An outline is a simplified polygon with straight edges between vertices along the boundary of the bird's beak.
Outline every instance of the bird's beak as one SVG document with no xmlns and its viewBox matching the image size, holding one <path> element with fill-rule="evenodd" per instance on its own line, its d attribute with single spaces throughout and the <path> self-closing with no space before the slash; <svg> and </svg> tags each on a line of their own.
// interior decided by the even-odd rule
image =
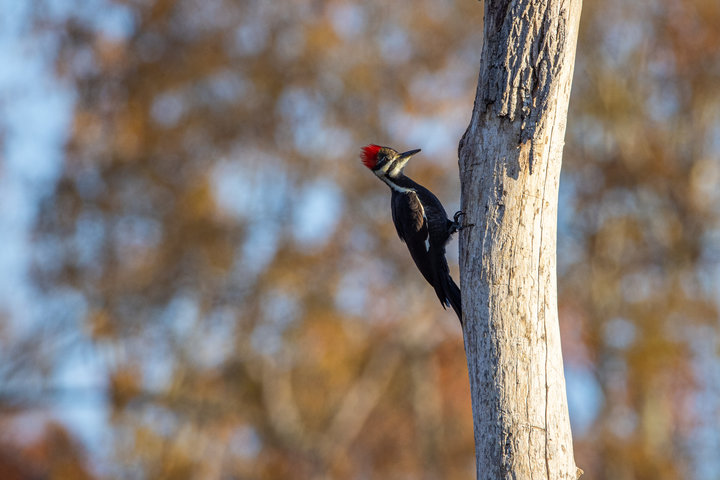
<svg viewBox="0 0 720 480">
<path fill-rule="evenodd" d="M 417 149 L 413 150 L 407 151 L 398 155 L 398 160 L 403 160 L 407 161 L 411 157 L 420 152 L 421 152 L 421 149 Z"/>
<path fill-rule="evenodd" d="M 397 159 L 393 169 L 395 171 L 401 170 L 409 160 L 413 156 L 421 151 L 421 149 L 416 149 L 414 150 L 407 151 L 398 155 Z"/>
</svg>

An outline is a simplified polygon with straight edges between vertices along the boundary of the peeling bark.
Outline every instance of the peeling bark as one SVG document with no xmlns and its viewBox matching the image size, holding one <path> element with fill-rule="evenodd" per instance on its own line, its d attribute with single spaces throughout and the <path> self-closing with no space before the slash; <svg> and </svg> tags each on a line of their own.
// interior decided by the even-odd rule
<svg viewBox="0 0 720 480">
<path fill-rule="evenodd" d="M 486 0 L 483 53 L 472 120 L 460 143 L 459 153 L 462 188 L 462 208 L 471 227 L 460 232 L 460 261 L 465 321 L 464 335 L 471 383 L 478 479 L 576 479 L 581 472 L 575 465 L 565 390 L 556 300 L 556 240 L 558 185 L 581 5 L 581 0 Z"/>
</svg>

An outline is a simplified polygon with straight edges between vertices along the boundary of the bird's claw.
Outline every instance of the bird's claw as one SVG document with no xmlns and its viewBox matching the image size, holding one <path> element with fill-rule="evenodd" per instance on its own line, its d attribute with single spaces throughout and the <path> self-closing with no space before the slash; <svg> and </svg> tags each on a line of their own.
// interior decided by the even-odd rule
<svg viewBox="0 0 720 480">
<path fill-rule="evenodd" d="M 460 231 L 468 227 L 474 226 L 474 224 L 468 224 L 464 225 L 460 223 L 460 219 L 466 215 L 463 211 L 457 211 L 454 215 L 452 225 L 452 234 L 456 231 Z"/>
</svg>

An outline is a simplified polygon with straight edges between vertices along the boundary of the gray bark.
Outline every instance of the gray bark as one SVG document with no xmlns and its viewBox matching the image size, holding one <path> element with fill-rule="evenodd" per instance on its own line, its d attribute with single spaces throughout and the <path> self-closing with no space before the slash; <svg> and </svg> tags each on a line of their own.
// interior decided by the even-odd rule
<svg viewBox="0 0 720 480">
<path fill-rule="evenodd" d="M 581 0 L 486 0 L 483 50 L 477 91 L 471 122 L 459 146 L 464 222 L 475 225 L 460 232 L 460 264 L 465 322 L 464 335 L 471 387 L 478 479 L 575 479 L 582 473 L 575 465 L 566 398 L 556 300 L 556 241 L 558 186 L 581 5 Z"/>
</svg>

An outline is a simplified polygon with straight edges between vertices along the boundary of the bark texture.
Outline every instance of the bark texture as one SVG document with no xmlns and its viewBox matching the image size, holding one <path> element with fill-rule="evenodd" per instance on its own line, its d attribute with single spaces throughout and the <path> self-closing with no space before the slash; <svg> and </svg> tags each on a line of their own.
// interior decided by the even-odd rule
<svg viewBox="0 0 720 480">
<path fill-rule="evenodd" d="M 556 243 L 558 184 L 582 0 L 486 0 L 483 50 L 478 86 L 471 122 L 460 144 L 459 152 L 462 187 L 462 208 L 466 213 L 466 222 L 475 225 L 460 232 L 460 263 L 465 319 L 464 334 L 471 386 L 478 479 L 576 479 L 581 472 L 575 465 L 566 398 L 556 300 Z"/>
</svg>

